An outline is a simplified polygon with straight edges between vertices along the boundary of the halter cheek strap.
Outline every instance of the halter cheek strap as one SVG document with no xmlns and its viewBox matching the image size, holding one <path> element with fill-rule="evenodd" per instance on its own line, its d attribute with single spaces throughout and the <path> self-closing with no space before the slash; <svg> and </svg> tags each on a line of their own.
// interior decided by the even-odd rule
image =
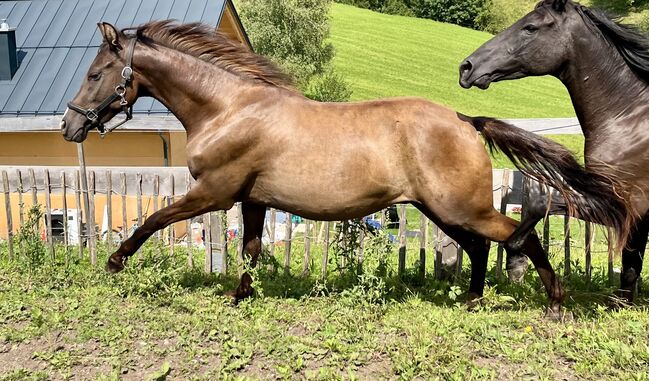
<svg viewBox="0 0 649 381">
<path fill-rule="evenodd" d="M 127 88 L 131 84 L 133 77 L 132 61 L 137 37 L 130 38 L 127 54 L 126 65 L 121 71 L 122 81 L 115 88 L 114 92 L 100 103 L 97 107 L 90 109 L 86 109 L 71 102 L 68 103 L 68 108 L 85 116 L 87 120 L 91 122 L 91 126 L 99 131 L 101 137 L 103 137 L 108 133 L 132 119 L 132 105 L 129 105 L 125 97 Z M 120 100 L 120 105 L 125 115 L 125 119 L 113 126 L 106 128 L 100 120 L 109 106 L 117 100 Z"/>
</svg>

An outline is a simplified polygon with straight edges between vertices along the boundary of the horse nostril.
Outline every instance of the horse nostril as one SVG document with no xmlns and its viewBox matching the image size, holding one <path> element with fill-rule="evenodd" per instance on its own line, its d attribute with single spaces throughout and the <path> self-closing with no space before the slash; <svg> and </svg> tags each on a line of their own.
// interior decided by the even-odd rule
<svg viewBox="0 0 649 381">
<path fill-rule="evenodd" d="M 469 73 L 472 71 L 473 67 L 472 63 L 470 61 L 466 60 L 460 66 L 460 71 L 461 75 L 464 75 L 465 73 Z"/>
</svg>

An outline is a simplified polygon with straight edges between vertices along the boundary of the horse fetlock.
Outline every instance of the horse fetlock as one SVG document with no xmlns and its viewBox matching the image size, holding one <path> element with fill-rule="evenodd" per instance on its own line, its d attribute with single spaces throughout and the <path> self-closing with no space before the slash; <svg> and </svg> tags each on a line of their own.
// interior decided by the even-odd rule
<svg viewBox="0 0 649 381">
<path fill-rule="evenodd" d="M 116 252 L 110 256 L 107 262 L 106 267 L 106 271 L 115 274 L 121 272 L 125 267 L 125 263 L 127 258 L 118 252 Z"/>
</svg>

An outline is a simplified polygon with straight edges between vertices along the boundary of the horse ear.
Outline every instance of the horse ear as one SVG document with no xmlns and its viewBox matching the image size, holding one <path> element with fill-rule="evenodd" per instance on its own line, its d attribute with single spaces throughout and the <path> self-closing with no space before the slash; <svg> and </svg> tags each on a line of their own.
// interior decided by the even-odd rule
<svg viewBox="0 0 649 381">
<path fill-rule="evenodd" d="M 97 24 L 102 34 L 104 39 L 112 49 L 117 50 L 121 49 L 119 38 L 119 34 L 117 30 L 114 26 L 109 23 L 101 22 Z"/>
<path fill-rule="evenodd" d="M 568 0 L 554 0 L 552 6 L 553 9 L 558 12 L 564 12 L 566 8 L 566 5 Z"/>
</svg>

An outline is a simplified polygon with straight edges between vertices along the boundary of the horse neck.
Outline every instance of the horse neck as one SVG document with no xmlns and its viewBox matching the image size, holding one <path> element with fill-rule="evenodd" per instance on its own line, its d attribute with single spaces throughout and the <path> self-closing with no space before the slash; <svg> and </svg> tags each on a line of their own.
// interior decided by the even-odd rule
<svg viewBox="0 0 649 381">
<path fill-rule="evenodd" d="M 612 134 L 612 129 L 627 128 L 633 128 L 634 124 L 620 126 L 620 122 L 638 112 L 638 108 L 645 105 L 649 99 L 649 87 L 646 82 L 638 77 L 626 63 L 617 49 L 602 36 L 595 35 L 583 25 L 584 30 L 577 35 L 593 36 L 587 39 L 576 39 L 573 52 L 571 58 L 558 77 L 566 86 L 570 95 L 578 118 L 587 141 L 596 141 L 601 135 L 608 139 Z"/>
<path fill-rule="evenodd" d="M 134 57 L 134 68 L 143 78 L 142 85 L 147 95 L 151 96 L 163 104 L 175 115 L 185 128 L 188 135 L 193 131 L 199 130 L 201 125 L 219 116 L 223 111 L 228 109 L 235 100 L 235 94 L 240 94 L 250 87 L 249 82 L 214 65 L 178 51 L 156 45 L 156 49 L 149 48 L 141 49 L 139 54 Z"/>
</svg>

